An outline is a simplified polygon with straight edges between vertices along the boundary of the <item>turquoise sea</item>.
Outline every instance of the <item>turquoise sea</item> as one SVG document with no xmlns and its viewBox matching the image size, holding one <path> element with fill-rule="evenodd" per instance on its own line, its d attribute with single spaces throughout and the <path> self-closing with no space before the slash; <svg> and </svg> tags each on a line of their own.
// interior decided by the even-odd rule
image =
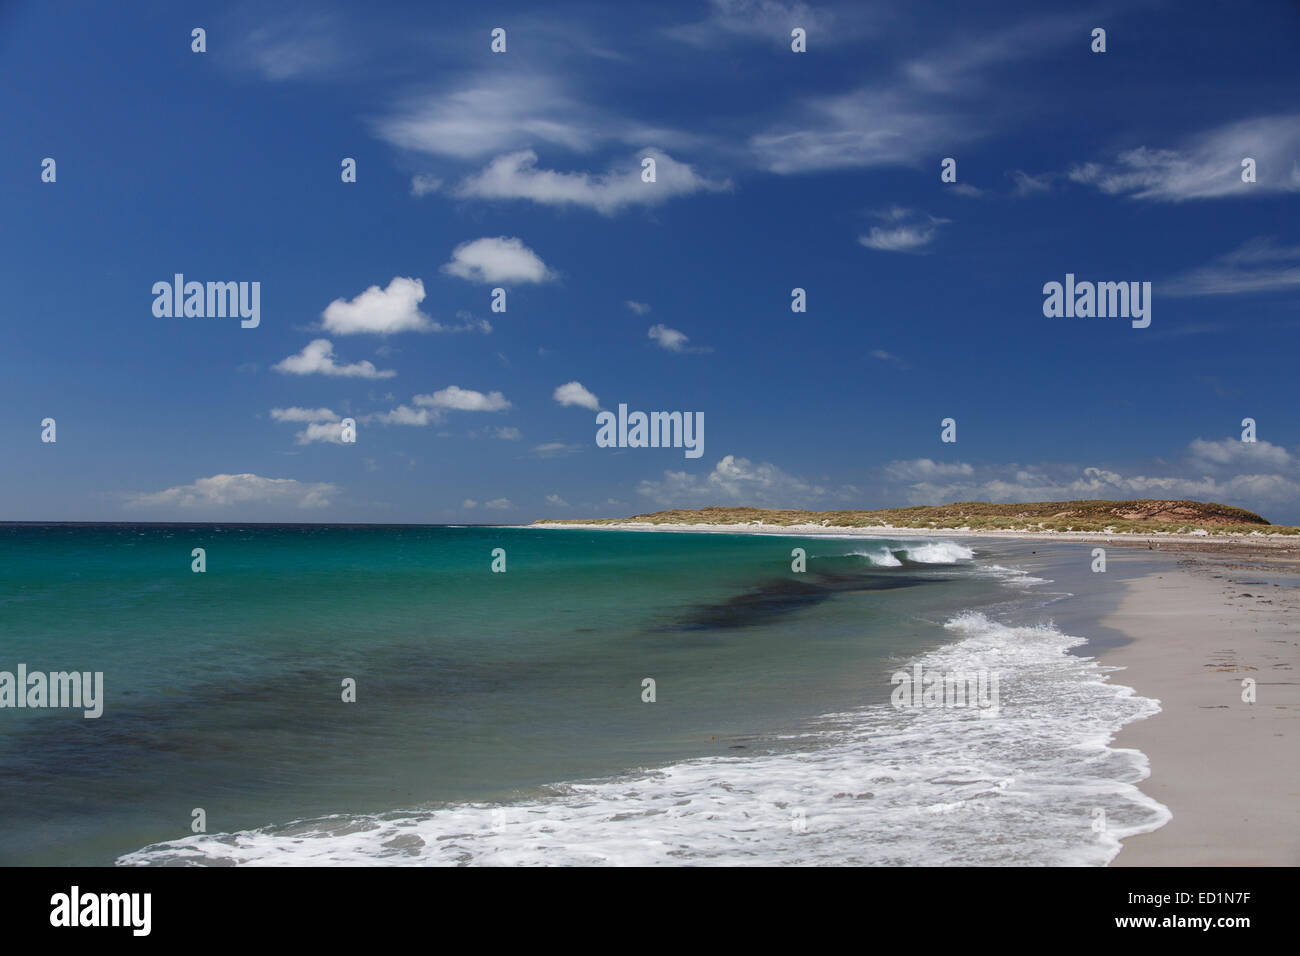
<svg viewBox="0 0 1300 956">
<path fill-rule="evenodd" d="M 1086 546 L 935 538 L 886 539 L 428 526 L 0 525 L 0 670 L 103 672 L 104 715 L 90 720 L 74 709 L 0 708 L 0 864 L 524 864 L 789 863 L 793 864 L 1106 863 L 1122 835 L 1163 824 L 1168 811 L 1139 792 L 1146 758 L 1107 746 L 1121 724 L 1156 711 L 1087 655 L 1111 636 L 1094 623 L 1133 562 L 1090 576 Z M 946 673 L 997 672 L 1001 699 L 996 718 L 968 708 L 895 708 L 890 675 L 918 664 Z M 806 549 L 807 571 L 791 571 L 793 548 Z M 193 548 L 206 550 L 206 572 L 191 571 Z M 493 549 L 504 549 L 505 573 L 493 572 Z M 1109 824 L 1103 833 L 1091 825 L 1100 806 Z M 343 701 L 345 679 L 355 681 L 355 702 Z M 200 809 L 206 832 L 191 829 Z"/>
</svg>

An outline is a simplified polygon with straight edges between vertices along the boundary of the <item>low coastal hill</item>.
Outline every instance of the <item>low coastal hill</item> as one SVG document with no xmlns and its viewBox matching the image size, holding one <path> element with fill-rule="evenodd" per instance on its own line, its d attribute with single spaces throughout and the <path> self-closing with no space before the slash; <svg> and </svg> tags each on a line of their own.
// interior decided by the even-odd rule
<svg viewBox="0 0 1300 956">
<path fill-rule="evenodd" d="M 1136 499 L 1132 500 L 1082 500 L 1024 503 L 963 502 L 937 506 L 922 506 L 868 511 L 858 510 L 815 511 L 740 507 L 708 507 L 700 509 L 672 509 L 618 519 L 546 520 L 534 524 L 622 525 L 631 523 L 657 525 L 820 525 L 825 527 L 942 529 L 992 531 L 996 530 L 1125 533 L 1300 534 L 1300 528 L 1273 525 L 1256 513 L 1233 506 L 1189 500 Z"/>
</svg>

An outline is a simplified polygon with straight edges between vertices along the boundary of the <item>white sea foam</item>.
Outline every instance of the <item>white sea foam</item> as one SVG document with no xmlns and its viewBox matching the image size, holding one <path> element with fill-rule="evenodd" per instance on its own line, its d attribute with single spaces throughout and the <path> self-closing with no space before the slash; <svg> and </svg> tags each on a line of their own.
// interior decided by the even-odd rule
<svg viewBox="0 0 1300 956">
<path fill-rule="evenodd" d="M 994 564 L 984 566 L 980 569 L 1011 584 L 1030 586 L 1045 583 L 1051 583 L 1049 579 L 1035 576 L 1021 569 L 1006 567 Z"/>
<path fill-rule="evenodd" d="M 901 567 L 904 562 L 898 558 L 899 554 L 908 562 L 930 564 L 956 564 L 974 558 L 974 551 L 968 547 L 954 542 L 941 541 L 935 542 L 892 544 L 882 544 L 870 549 L 858 548 L 847 554 L 867 558 L 870 563 L 879 567 Z"/>
<path fill-rule="evenodd" d="M 173 863 L 287 865 L 753 864 L 1100 865 L 1112 859 L 1123 836 L 1160 827 L 1171 817 L 1168 810 L 1136 788 L 1149 773 L 1146 758 L 1137 751 L 1110 748 L 1109 743 L 1122 724 L 1157 713 L 1159 704 L 1109 680 L 1110 668 L 1066 652 L 1083 641 L 1049 626 L 1009 627 L 968 611 L 944 625 L 960 638 L 918 659 L 926 670 L 940 672 L 997 671 L 1001 687 L 1000 714 L 991 720 L 970 709 L 894 709 L 888 703 L 824 717 L 812 733 L 772 741 L 771 751 L 742 757 L 709 757 L 609 779 L 561 785 L 506 805 L 465 804 L 371 815 L 340 815 L 235 833 L 192 836 L 128 853 L 117 862 L 130 865 Z M 1093 832 L 1097 808 L 1105 813 L 1106 830 Z M 863 680 L 888 681 L 888 675 L 869 674 Z"/>
</svg>

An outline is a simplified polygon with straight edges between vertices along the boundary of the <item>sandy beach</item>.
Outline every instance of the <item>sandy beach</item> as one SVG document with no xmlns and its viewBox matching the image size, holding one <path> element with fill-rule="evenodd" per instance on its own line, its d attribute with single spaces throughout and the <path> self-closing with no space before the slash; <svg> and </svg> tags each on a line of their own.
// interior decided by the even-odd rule
<svg viewBox="0 0 1300 956">
<path fill-rule="evenodd" d="M 748 524 L 705 525 L 622 522 L 615 525 L 538 524 L 532 527 L 610 530 L 891 537 L 918 536 L 1092 542 L 1101 545 L 1153 549 L 1174 556 L 1167 566 L 1128 582 L 1118 608 L 1100 622 L 1128 636 L 1132 643 L 1100 653 L 1103 663 L 1123 668 L 1113 679 L 1161 702 L 1161 713 L 1125 726 L 1112 746 L 1140 749 L 1149 759 L 1152 775 L 1139 786 L 1170 809 L 1172 821 L 1155 831 L 1128 838 L 1112 866 L 1292 866 L 1300 864 L 1300 679 L 1300 541 L 1285 535 L 1234 535 L 984 532 L 962 529 L 860 528 Z M 1243 679 L 1254 679 L 1255 703 L 1243 701 Z"/>
<path fill-rule="evenodd" d="M 1124 727 L 1113 746 L 1137 748 L 1148 756 L 1152 774 L 1140 787 L 1171 810 L 1174 819 L 1158 830 L 1128 839 L 1112 866 L 1300 865 L 1300 723 L 1300 686 L 1295 669 L 1300 657 L 1300 596 L 1296 564 L 1229 550 L 1188 554 L 1175 568 L 1130 581 L 1119 609 L 1103 621 L 1133 638 L 1134 643 L 1102 653 L 1103 662 L 1126 668 L 1114 678 L 1161 702 L 1162 712 Z M 1256 703 L 1243 702 L 1243 679 L 1255 680 Z"/>
</svg>

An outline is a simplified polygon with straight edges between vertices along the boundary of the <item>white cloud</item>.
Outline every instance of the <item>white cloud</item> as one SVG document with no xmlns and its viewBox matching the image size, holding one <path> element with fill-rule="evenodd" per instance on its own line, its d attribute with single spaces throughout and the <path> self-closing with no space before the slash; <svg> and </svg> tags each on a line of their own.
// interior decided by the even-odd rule
<svg viewBox="0 0 1300 956">
<path fill-rule="evenodd" d="M 631 300 L 627 300 L 625 304 L 629 309 L 639 316 L 643 316 L 651 311 L 651 306 L 648 304 Z"/>
<path fill-rule="evenodd" d="M 1189 444 L 1189 456 L 1193 464 L 1199 467 L 1244 467 L 1260 469 L 1286 469 L 1296 464 L 1295 458 L 1283 447 L 1264 440 L 1246 442 L 1233 438 L 1226 438 L 1216 441 L 1209 441 L 1198 438 Z"/>
<path fill-rule="evenodd" d="M 665 32 L 676 39 L 706 49 L 713 48 L 727 35 L 756 39 L 765 39 L 789 49 L 792 28 L 800 27 L 807 31 L 809 45 L 826 45 L 844 42 L 860 34 L 861 30 L 854 16 L 863 12 L 862 8 L 847 7 L 842 11 L 830 11 L 823 7 L 813 8 L 802 2 L 783 3 L 778 0 L 710 0 L 708 17 L 699 22 L 670 28 Z"/>
<path fill-rule="evenodd" d="M 340 365 L 335 362 L 332 342 L 327 339 L 316 339 L 304 347 L 300 353 L 290 356 L 273 366 L 274 370 L 287 374 L 303 375 L 314 374 L 372 379 L 384 379 L 394 377 L 397 373 L 392 370 L 379 370 L 370 362 L 365 360 L 347 365 Z"/>
<path fill-rule="evenodd" d="M 523 244 L 519 238 L 487 237 L 460 244 L 453 252 L 451 261 L 440 267 L 444 273 L 478 283 L 540 283 L 552 280 L 555 276 L 535 252 Z"/>
<path fill-rule="evenodd" d="M 365 333 L 385 335 L 409 331 L 435 331 L 435 324 L 417 308 L 426 296 L 422 280 L 395 276 L 384 290 L 375 285 L 370 287 L 350 301 L 335 299 L 323 312 L 323 322 L 325 330 L 342 335 Z"/>
<path fill-rule="evenodd" d="M 785 472 L 770 463 L 754 463 L 747 459 L 728 455 L 718 462 L 712 472 L 704 476 L 681 472 L 665 471 L 663 481 L 641 481 L 637 490 L 663 508 L 680 507 L 698 507 L 717 504 L 793 507 L 810 503 L 829 496 L 828 490 Z"/>
<path fill-rule="evenodd" d="M 546 496 L 546 501 L 553 506 L 562 507 L 570 507 L 569 503 L 563 499 L 559 494 L 551 494 Z"/>
<path fill-rule="evenodd" d="M 339 489 L 331 483 L 306 483 L 291 479 L 268 478 L 246 473 L 242 474 L 220 474 L 195 480 L 192 484 L 172 487 L 158 492 L 131 495 L 127 505 L 140 508 L 171 507 L 186 509 L 205 508 L 224 508 L 236 505 L 275 505 L 311 509 L 328 507 Z"/>
<path fill-rule="evenodd" d="M 596 396 L 588 390 L 578 381 L 572 381 L 556 388 L 553 394 L 554 400 L 563 406 L 575 405 L 599 411 L 599 402 Z"/>
<path fill-rule="evenodd" d="M 438 409 L 446 409 L 466 411 L 499 411 L 512 407 L 510 403 L 499 390 L 485 394 L 453 385 L 431 394 L 414 396 L 413 401 L 415 405 Z"/>
<path fill-rule="evenodd" d="M 970 464 L 960 462 L 948 463 L 940 463 L 927 458 L 893 461 L 884 466 L 884 472 L 890 479 L 910 481 L 930 480 L 941 477 L 969 476 L 975 472 Z"/>
<path fill-rule="evenodd" d="M 1300 497 L 1300 461 L 1286 449 L 1263 441 L 1244 443 L 1235 438 L 1210 441 L 1197 438 L 1188 445 L 1185 461 L 1162 466 L 1159 473 L 1126 473 L 1110 468 L 1054 462 L 1027 466 L 1013 464 L 971 466 L 960 463 L 938 465 L 926 459 L 892 463 L 881 469 L 888 499 L 915 505 L 952 503 L 958 501 L 1023 502 L 1082 499 L 1183 498 L 1241 506 L 1278 521 L 1300 522 L 1295 503 Z"/>
<path fill-rule="evenodd" d="M 713 351 L 708 347 L 697 347 L 689 346 L 689 337 L 677 330 L 667 327 L 662 324 L 656 324 L 649 329 L 648 337 L 656 342 L 663 349 L 675 352 L 694 352 L 699 353 Z"/>
<path fill-rule="evenodd" d="M 456 195 L 465 198 L 530 200 L 545 205 L 575 205 L 590 208 L 605 215 L 612 215 L 626 207 L 639 204 L 649 206 L 677 197 L 703 191 L 723 191 L 731 188 L 730 181 L 713 181 L 698 175 L 690 165 L 677 161 L 658 149 L 646 149 L 603 174 L 583 172 L 569 173 L 536 168 L 538 157 L 531 149 L 498 156 L 477 174 L 466 178 L 457 186 Z M 656 163 L 656 182 L 648 183 L 641 181 L 643 157 L 653 157 Z"/>
<path fill-rule="evenodd" d="M 281 422 L 337 422 L 341 419 L 336 413 L 327 408 L 310 409 L 298 407 L 291 407 L 287 408 L 272 408 L 270 414 L 273 420 Z"/>
<path fill-rule="evenodd" d="M 489 509 L 498 510 L 508 510 L 513 508 L 514 506 L 509 499 L 504 497 L 495 499 L 485 502 L 484 507 Z"/>
<path fill-rule="evenodd" d="M 307 16 L 287 16 L 261 25 L 249 32 L 235 54 L 246 65 L 262 73 L 265 78 L 274 82 L 297 79 L 334 71 L 355 60 L 355 51 L 341 39 L 341 27 L 333 15 L 317 13 Z"/>
<path fill-rule="evenodd" d="M 418 198 L 437 191 L 442 186 L 442 181 L 436 177 L 428 174 L 418 174 L 412 177 L 411 186 L 411 194 Z"/>
<path fill-rule="evenodd" d="M 1211 263 L 1157 284 L 1161 292 L 1172 296 L 1226 295 L 1289 290 L 1300 286 L 1300 246 L 1279 247 L 1271 239 L 1256 238 Z"/>
<path fill-rule="evenodd" d="M 903 226 L 890 229 L 874 226 L 868 235 L 860 236 L 858 241 L 864 246 L 882 251 L 909 252 L 914 251 L 930 243 L 935 238 L 935 229 L 931 226 Z"/>
<path fill-rule="evenodd" d="M 858 240 L 864 246 L 881 251 L 902 252 L 916 252 L 934 240 L 939 225 L 946 224 L 948 220 L 916 213 L 897 206 L 878 214 L 879 218 L 899 224 L 891 227 L 873 227 L 868 235 L 860 236 Z"/>
<path fill-rule="evenodd" d="M 894 363 L 904 368 L 910 367 L 907 362 L 900 357 L 883 349 L 873 349 L 869 355 L 880 360 Z"/>
<path fill-rule="evenodd" d="M 539 458 L 552 458 L 578 451 L 581 446 L 576 444 L 568 444 L 560 442 L 550 442 L 536 445 L 532 452 Z"/>
<path fill-rule="evenodd" d="M 511 426 L 505 426 L 492 429 L 492 437 L 503 440 L 521 440 L 523 436 L 522 432 L 518 428 Z"/>
<path fill-rule="evenodd" d="M 379 137 L 392 145 L 424 153 L 466 159 L 520 147 L 537 141 L 577 151 L 587 151 L 608 134 L 582 104 L 572 100 L 554 80 L 542 75 L 492 73 L 469 79 L 461 90 L 411 96 L 375 125 Z"/>
<path fill-rule="evenodd" d="M 316 442 L 326 442 L 343 445 L 341 424 L 335 423 L 327 423 L 317 422 L 308 424 L 306 429 L 295 434 L 296 444 L 304 445 Z"/>
<path fill-rule="evenodd" d="M 1022 197 L 1050 191 L 1053 174 L 1042 174 L 1035 176 L 1020 170 L 1012 170 L 1009 174 L 1015 183 L 1014 190 L 1014 195 Z"/>
<path fill-rule="evenodd" d="M 1174 202 L 1196 199 L 1260 196 L 1272 193 L 1300 191 L 1300 114 L 1260 117 L 1232 123 L 1194 136 L 1175 149 L 1154 149 L 1144 146 L 1123 152 L 1111 163 L 1086 163 L 1073 167 L 1068 174 L 1073 181 L 1091 185 L 1108 194 L 1148 200 Z M 1242 160 L 1248 157 L 1257 161 L 1257 182 L 1242 182 Z"/>
<path fill-rule="evenodd" d="M 777 174 L 796 174 L 834 169 L 918 165 L 937 157 L 952 156 L 959 145 L 984 137 L 1011 116 L 1024 117 L 1025 107 L 1009 98 L 1003 90 L 993 91 L 985 80 L 993 69 L 1015 61 L 1049 54 L 1061 46 L 1074 41 L 1085 21 L 1079 15 L 1037 18 L 1017 24 L 999 23 L 987 32 L 913 58 L 894 74 L 847 93 L 814 96 L 794 104 L 784 120 L 748 140 L 749 151 L 760 167 Z M 810 45 L 817 42 L 810 33 Z"/>
<path fill-rule="evenodd" d="M 426 408 L 413 409 L 404 404 L 384 413 L 379 413 L 373 416 L 374 420 L 384 424 L 404 425 L 421 427 L 441 420 L 439 412 L 430 410 Z"/>
</svg>

